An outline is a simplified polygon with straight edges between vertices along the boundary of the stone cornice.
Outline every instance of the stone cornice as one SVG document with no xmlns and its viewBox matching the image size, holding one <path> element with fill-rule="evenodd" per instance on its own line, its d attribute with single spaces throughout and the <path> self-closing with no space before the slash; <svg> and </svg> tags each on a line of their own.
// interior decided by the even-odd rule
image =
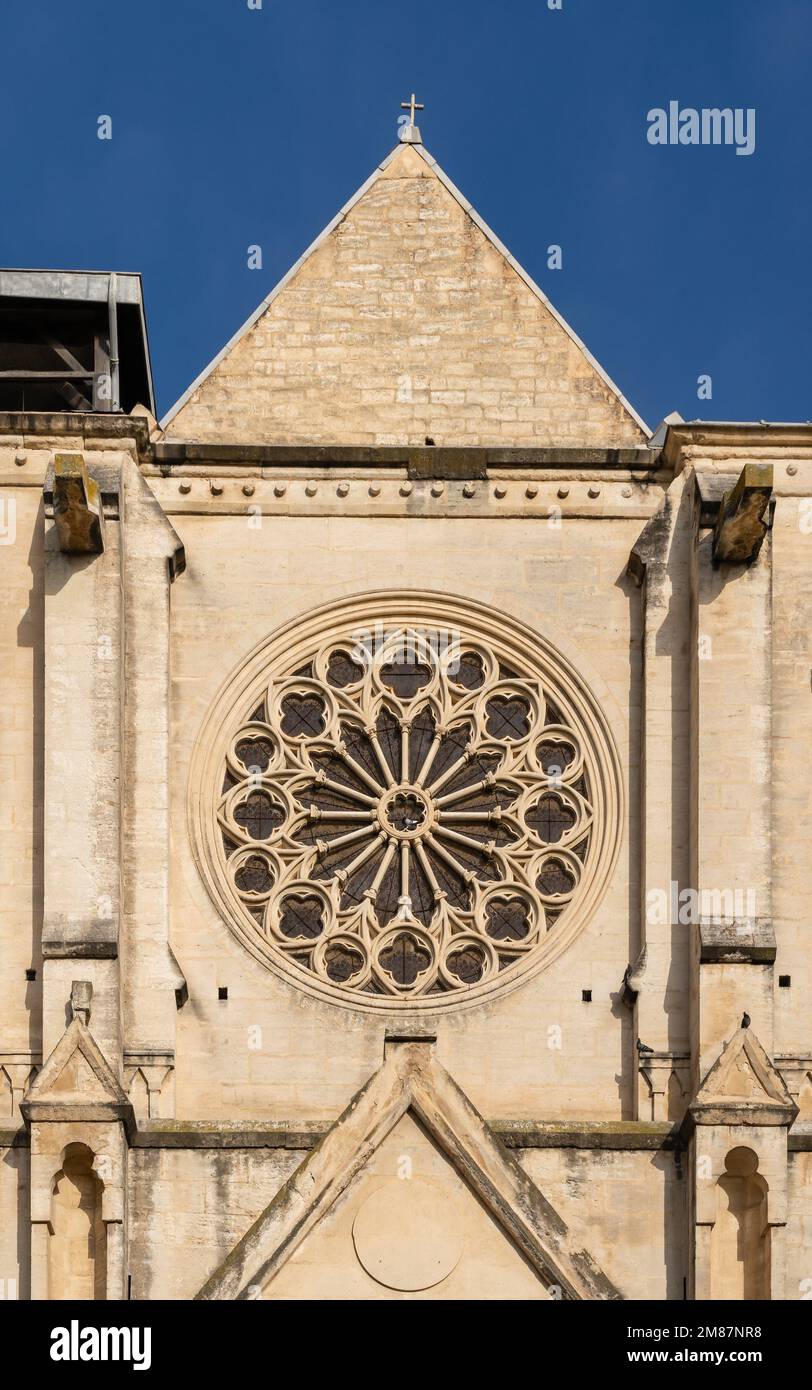
<svg viewBox="0 0 812 1390">
<path fill-rule="evenodd" d="M 812 422 L 749 422 L 695 421 L 668 425 L 660 460 L 678 472 L 684 465 L 683 453 L 697 448 L 728 449 L 736 451 L 737 455 L 746 450 L 808 451 L 812 457 Z"/>
</svg>

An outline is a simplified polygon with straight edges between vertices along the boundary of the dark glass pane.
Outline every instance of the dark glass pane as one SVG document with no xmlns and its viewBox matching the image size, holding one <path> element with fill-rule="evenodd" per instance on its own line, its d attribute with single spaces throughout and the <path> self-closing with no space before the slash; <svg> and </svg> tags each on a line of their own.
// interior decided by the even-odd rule
<svg viewBox="0 0 812 1390">
<path fill-rule="evenodd" d="M 273 883 L 273 878 L 267 861 L 260 855 L 251 855 L 243 860 L 235 875 L 235 884 L 240 892 L 264 893 L 270 890 Z"/>
<path fill-rule="evenodd" d="M 382 784 L 382 775 L 379 763 L 373 747 L 367 735 L 356 725 L 348 721 L 340 721 L 340 727 L 341 737 L 350 755 L 377 783 Z M 369 793 L 369 788 L 365 785 L 365 791 Z"/>
<path fill-rule="evenodd" d="M 424 823 L 426 816 L 426 804 L 422 798 L 412 792 L 399 792 L 386 803 L 386 820 L 395 830 L 403 832 L 416 830 Z"/>
<path fill-rule="evenodd" d="M 408 933 L 402 933 L 379 956 L 381 967 L 388 972 L 399 985 L 412 985 L 419 974 L 426 970 L 430 963 L 430 956 L 427 950 L 422 946 Z"/>
<path fill-rule="evenodd" d="M 575 825 L 576 817 L 573 811 L 555 795 L 545 795 L 527 811 L 525 818 L 527 825 L 546 843 L 557 843 L 565 833 Z"/>
<path fill-rule="evenodd" d="M 379 712 L 376 728 L 378 739 L 386 761 L 395 780 L 401 780 L 400 766 L 401 760 L 401 731 L 399 721 L 391 711 L 385 708 Z"/>
<path fill-rule="evenodd" d="M 344 983 L 361 970 L 363 963 L 363 959 L 361 955 L 342 944 L 337 944 L 328 948 L 325 954 L 325 968 L 330 979 L 336 983 Z"/>
<path fill-rule="evenodd" d="M 340 901 L 341 910 L 346 910 L 357 905 L 363 901 L 364 894 L 370 887 L 379 868 L 382 853 L 382 849 L 372 854 L 347 880 L 343 888 Z"/>
<path fill-rule="evenodd" d="M 376 903 L 376 915 L 381 925 L 385 925 L 397 914 L 400 891 L 400 866 L 399 861 L 396 857 L 390 864 L 379 888 Z"/>
<path fill-rule="evenodd" d="M 361 679 L 364 673 L 363 667 L 346 651 L 340 650 L 332 652 L 328 661 L 327 678 L 330 684 L 339 689 L 355 683 Z"/>
<path fill-rule="evenodd" d="M 418 691 L 427 685 L 431 676 L 431 670 L 427 665 L 414 661 L 399 660 L 386 663 L 381 669 L 381 678 L 384 684 L 403 700 L 408 700 L 414 697 Z"/>
<path fill-rule="evenodd" d="M 370 790 L 353 769 L 348 767 L 344 760 L 336 754 L 325 752 L 316 752 L 311 755 L 311 761 L 316 770 L 324 773 L 326 777 L 341 784 L 368 795 Z"/>
<path fill-rule="evenodd" d="M 429 850 L 428 852 L 433 871 L 441 889 L 446 892 L 448 902 L 452 906 L 467 912 L 470 908 L 470 892 L 461 873 L 455 873 L 447 862 Z"/>
<path fill-rule="evenodd" d="M 411 899 L 413 916 L 425 926 L 429 925 L 435 910 L 435 902 L 432 888 L 417 855 L 413 853 L 410 862 L 409 885 L 409 892 Z"/>
<path fill-rule="evenodd" d="M 417 714 L 412 722 L 409 739 L 409 766 L 407 775 L 410 781 L 414 781 L 423 766 L 434 739 L 436 724 L 434 714 L 430 708 L 425 708 Z"/>
<path fill-rule="evenodd" d="M 314 896 L 290 896 L 284 900 L 280 920 L 280 929 L 283 935 L 292 939 L 306 938 L 315 940 L 323 931 L 323 905 L 320 899 Z"/>
<path fill-rule="evenodd" d="M 360 807 L 359 803 L 349 797 L 345 797 L 339 792 L 324 787 L 317 783 L 313 783 L 296 792 L 296 799 L 304 808 L 313 806 L 326 811 L 357 811 Z"/>
<path fill-rule="evenodd" d="M 272 800 L 271 796 L 263 791 L 255 791 L 235 808 L 234 819 L 251 837 L 258 840 L 266 839 L 285 821 L 285 810 L 280 804 Z"/>
<path fill-rule="evenodd" d="M 443 822 L 455 831 L 486 843 L 491 841 L 499 848 L 517 841 L 518 834 L 506 823 L 498 821 L 483 822 L 479 821 L 466 822 L 454 820 L 453 822 Z M 455 805 L 452 810 L 463 810 Z"/>
<path fill-rule="evenodd" d="M 549 776 L 564 772 L 573 762 L 575 754 L 572 746 L 564 743 L 550 742 L 542 742 L 537 749 L 537 757 L 545 773 Z"/>
<path fill-rule="evenodd" d="M 322 700 L 316 694 L 294 693 L 285 697 L 282 702 L 282 712 L 281 727 L 284 733 L 292 737 L 314 737 L 323 732 L 325 725 L 325 712 Z"/>
<path fill-rule="evenodd" d="M 503 899 L 493 899 L 488 905 L 487 912 L 488 924 L 487 928 L 489 936 L 498 941 L 520 941 L 526 938 L 529 932 L 529 910 L 527 904 L 519 898 Z"/>
<path fill-rule="evenodd" d="M 359 823 L 354 821 L 316 821 L 307 822 L 299 828 L 294 837 L 298 843 L 314 846 L 319 840 L 329 844 L 333 840 L 343 835 L 359 829 Z"/>
<path fill-rule="evenodd" d="M 460 761 L 472 737 L 472 727 L 466 722 L 449 730 L 442 738 L 431 765 L 427 780 L 430 785 L 436 781 L 454 764 Z M 446 784 L 442 791 L 447 791 L 450 784 Z"/>
<path fill-rule="evenodd" d="M 450 954 L 447 960 L 447 967 L 449 972 L 465 984 L 473 984 L 478 982 L 483 976 L 485 965 L 485 957 L 479 949 L 471 945 Z"/>
<path fill-rule="evenodd" d="M 262 773 L 269 767 L 274 750 L 274 745 L 271 739 L 263 736 L 251 737 L 240 740 L 235 747 L 236 756 L 247 770 L 257 769 Z"/>
<path fill-rule="evenodd" d="M 495 696 L 486 704 L 486 729 L 489 735 L 495 738 L 517 740 L 526 736 L 530 727 L 529 719 L 530 715 L 529 707 L 525 701 L 515 697 L 505 697 Z"/>
<path fill-rule="evenodd" d="M 311 871 L 312 876 L 319 880 L 325 880 L 333 877 L 339 869 L 346 869 L 355 859 L 372 837 L 370 836 L 366 840 L 345 845 L 332 850 L 328 849 L 326 853 L 320 856 L 316 865 Z M 383 851 L 382 844 L 370 857 L 378 862 Z"/>
<path fill-rule="evenodd" d="M 544 866 L 536 881 L 536 886 L 538 890 L 546 895 L 562 894 L 571 892 L 575 883 L 574 876 L 568 872 L 564 865 L 558 860 L 550 860 Z"/>
<path fill-rule="evenodd" d="M 479 689 L 484 682 L 485 676 L 483 659 L 479 654 L 472 652 L 463 652 L 459 659 L 458 669 L 452 674 L 451 678 L 456 684 L 464 686 L 468 690 Z"/>
<path fill-rule="evenodd" d="M 459 772 L 455 773 L 442 788 L 441 796 L 462 790 L 467 786 L 483 781 L 489 772 L 495 773 L 503 761 L 503 755 L 495 754 L 476 755 L 462 766 Z"/>
<path fill-rule="evenodd" d="M 502 878 L 502 870 L 498 862 L 494 857 L 489 857 L 484 851 L 477 851 L 455 842 L 443 842 L 454 858 L 458 860 L 463 869 L 473 872 L 476 878 L 482 881 L 494 881 Z"/>
<path fill-rule="evenodd" d="M 461 813 L 465 811 L 478 812 L 500 808 L 504 810 L 512 806 L 515 802 L 519 793 L 516 788 L 508 785 L 499 785 L 481 789 L 455 802 L 446 809 Z"/>
</svg>

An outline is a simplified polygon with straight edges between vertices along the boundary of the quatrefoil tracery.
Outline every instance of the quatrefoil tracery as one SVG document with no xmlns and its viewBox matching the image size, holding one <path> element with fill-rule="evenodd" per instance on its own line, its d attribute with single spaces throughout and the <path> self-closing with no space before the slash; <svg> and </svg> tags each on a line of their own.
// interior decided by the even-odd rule
<svg viewBox="0 0 812 1390">
<path fill-rule="evenodd" d="M 504 975 L 537 948 L 578 893 L 589 860 L 593 815 L 583 739 L 563 716 L 532 668 L 506 667 L 475 635 L 437 652 L 416 627 L 395 629 L 371 652 L 340 636 L 324 643 L 294 673 L 272 680 L 230 738 L 217 816 L 228 884 L 243 919 L 275 952 L 343 992 L 399 998 L 453 993 Z"/>
</svg>

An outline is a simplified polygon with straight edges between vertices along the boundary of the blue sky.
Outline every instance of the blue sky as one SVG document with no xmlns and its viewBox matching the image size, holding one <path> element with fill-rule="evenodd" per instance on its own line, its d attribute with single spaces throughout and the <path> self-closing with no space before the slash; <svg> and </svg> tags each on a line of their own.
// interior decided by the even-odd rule
<svg viewBox="0 0 812 1390">
<path fill-rule="evenodd" d="M 265 0 L 253 11 L 245 0 L 34 0 L 5 0 L 0 27 L 4 60 L 0 97 L 3 167 L 0 265 L 142 271 L 159 409 L 165 411 L 396 142 L 400 101 L 414 89 L 427 106 L 419 119 L 426 146 L 560 310 L 651 426 L 674 408 L 688 418 L 799 420 L 811 417 L 810 289 L 812 104 L 808 91 L 812 17 L 811 0 L 563 0 L 560 12 L 543 0 L 410 0 L 401 6 L 374 0 Z M 730 147 L 652 147 L 646 140 L 646 113 L 672 100 L 684 107 L 755 107 L 756 152 L 743 158 Z M 547 246 L 563 246 L 563 269 L 547 270 Z M 113 140 L 97 139 L 97 117 L 112 116 Z M 263 269 L 247 269 L 247 247 L 262 246 Z M 697 377 L 712 376 L 712 400 L 697 399 Z"/>
</svg>

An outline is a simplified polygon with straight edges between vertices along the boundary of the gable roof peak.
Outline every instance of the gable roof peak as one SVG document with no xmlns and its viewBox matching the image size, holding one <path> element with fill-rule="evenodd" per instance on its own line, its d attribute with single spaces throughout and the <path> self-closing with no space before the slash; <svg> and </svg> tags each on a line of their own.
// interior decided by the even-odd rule
<svg viewBox="0 0 812 1390">
<path fill-rule="evenodd" d="M 449 178 L 409 124 L 397 144 L 162 419 L 161 426 L 173 438 L 250 443 L 411 443 L 410 434 L 425 436 L 426 405 L 436 434 L 446 443 L 541 444 L 565 443 L 567 430 L 581 432 L 570 443 L 647 444 L 648 427 L 556 308 Z M 470 368 L 461 391 L 446 379 L 448 365 L 464 359 Z M 300 415 L 290 406 L 298 393 L 304 398 Z M 506 365 L 505 347 L 513 349 L 516 360 Z"/>
<path fill-rule="evenodd" d="M 359 1173 L 404 1115 L 412 1112 L 426 1132 L 542 1280 L 560 1285 L 568 1299 L 615 1299 L 621 1295 L 574 1235 L 437 1059 L 432 1038 L 387 1040 L 383 1064 L 357 1093 L 312 1153 L 303 1161 L 195 1296 L 200 1300 L 246 1299 L 256 1297 Z"/>
<path fill-rule="evenodd" d="M 22 1112 L 27 1119 L 56 1117 L 68 1106 L 72 1117 L 93 1119 L 112 1118 L 131 1120 L 131 1105 L 118 1079 L 93 1035 L 78 1014 L 73 1019 L 34 1080 L 22 1104 Z"/>
<path fill-rule="evenodd" d="M 738 1029 L 724 1046 L 720 1055 L 706 1075 L 690 1108 L 691 1114 L 697 1124 L 723 1124 L 738 1123 L 787 1125 L 792 1123 L 798 1111 L 781 1075 L 751 1027 L 747 1026 Z"/>
</svg>

